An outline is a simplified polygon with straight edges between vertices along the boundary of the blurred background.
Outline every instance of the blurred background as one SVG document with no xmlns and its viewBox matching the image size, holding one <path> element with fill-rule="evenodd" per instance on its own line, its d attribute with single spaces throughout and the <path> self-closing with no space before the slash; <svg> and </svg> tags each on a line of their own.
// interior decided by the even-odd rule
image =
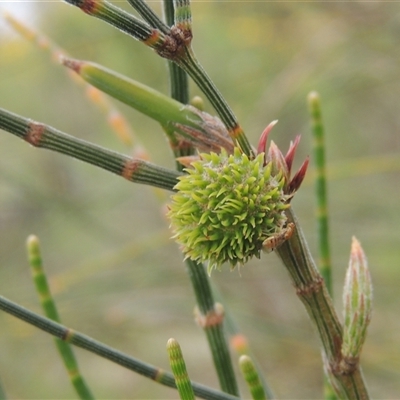
<svg viewBox="0 0 400 400">
<path fill-rule="evenodd" d="M 360 240 L 368 257 L 374 286 L 374 313 L 361 360 L 372 398 L 397 398 L 400 392 L 400 228 L 400 9 L 398 3 L 360 2 L 276 2 L 192 1 L 195 52 L 232 107 L 253 144 L 270 120 L 280 119 L 271 136 L 283 150 L 298 133 L 302 135 L 295 166 L 313 151 L 306 97 L 314 89 L 321 95 L 326 133 L 329 186 L 329 204 L 335 302 L 341 315 L 342 287 L 353 234 Z M 218 387 L 205 337 L 193 320 L 194 296 L 177 246 L 173 243 L 162 210 L 163 200 L 149 187 L 135 185 L 109 173 L 58 154 L 34 148 L 2 131 L 0 135 L 0 294 L 41 314 L 26 258 L 25 240 L 32 232 L 40 237 L 46 269 L 64 324 L 152 364 L 169 369 L 165 347 L 169 337 L 180 341 L 192 380 Z M 247 264 L 239 273 L 225 268 L 211 276 L 250 343 L 275 394 L 282 399 L 321 399 L 322 373 L 318 339 L 281 263 L 273 253 Z M 0 22 L 0 106 L 55 127 L 70 134 L 127 154 L 132 152 L 110 131 L 103 114 L 55 61 Z M 166 64 L 154 52 L 111 27 L 61 2 L 1 3 L 25 23 L 48 36 L 74 57 L 94 61 L 167 93 L 168 87 Z M 0 378 L 10 399 L 67 399 L 76 398 L 50 336 L 0 312 Z M 76 352 L 82 371 L 97 398 L 122 399 L 177 398 L 176 392 L 77 348 Z M 137 138 L 156 163 L 173 168 L 175 164 L 158 124 L 114 101 L 132 125 Z M 311 170 L 308 179 L 292 203 L 314 254 L 317 258 L 314 189 Z M 118 0 L 118 6 L 131 10 L 124 2 Z M 250 396 L 241 382 L 243 396 Z M 150 4 L 159 12 L 158 1 Z M 192 95 L 200 94 L 193 85 Z"/>
</svg>

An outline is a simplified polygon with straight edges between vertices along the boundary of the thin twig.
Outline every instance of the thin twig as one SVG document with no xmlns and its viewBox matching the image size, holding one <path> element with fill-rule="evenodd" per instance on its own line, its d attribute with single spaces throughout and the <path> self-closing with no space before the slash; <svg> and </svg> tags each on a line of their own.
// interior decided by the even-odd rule
<svg viewBox="0 0 400 400">
<path fill-rule="evenodd" d="M 60 339 L 91 352 L 133 371 L 169 387 L 176 388 L 174 376 L 168 372 L 127 355 L 92 338 L 79 332 L 66 327 L 47 318 L 41 316 L 1 296 L 0 297 L 0 309 Z M 238 398 L 226 393 L 220 392 L 200 384 L 192 382 L 193 389 L 196 396 L 201 398 L 213 400 L 238 400 Z"/>
<path fill-rule="evenodd" d="M 150 185 L 172 191 L 181 173 L 164 168 L 140 159 L 134 159 L 91 143 L 66 134 L 52 127 L 31 120 L 10 112 L 0 108 L 0 128 L 5 130 L 36 147 L 46 148 L 72 157 L 96 166 L 114 173 L 132 182 Z"/>
</svg>

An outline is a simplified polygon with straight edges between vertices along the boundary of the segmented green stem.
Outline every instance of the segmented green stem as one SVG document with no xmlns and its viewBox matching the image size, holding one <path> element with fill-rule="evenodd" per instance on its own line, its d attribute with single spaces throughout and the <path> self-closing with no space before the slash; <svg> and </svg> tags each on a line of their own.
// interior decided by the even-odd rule
<svg viewBox="0 0 400 400">
<path fill-rule="evenodd" d="M 331 264 L 329 242 L 328 210 L 327 201 L 326 166 L 325 155 L 324 130 L 322 122 L 319 95 L 315 92 L 311 92 L 308 97 L 309 106 L 311 117 L 311 124 L 313 136 L 313 148 L 314 152 L 316 176 L 315 181 L 315 185 L 317 205 L 316 213 L 317 217 L 318 233 L 319 261 L 319 267 L 328 291 L 333 299 L 333 294 Z M 325 400 L 336 400 L 337 398 L 327 376 L 324 377 L 324 396 Z"/>
<path fill-rule="evenodd" d="M 46 276 L 43 269 L 38 237 L 30 236 L 27 242 L 28 257 L 34 281 L 39 297 L 41 305 L 47 317 L 56 322 L 61 322 L 59 316 L 54 300 L 50 291 Z M 55 343 L 70 377 L 71 382 L 75 389 L 78 395 L 82 399 L 94 399 L 92 394 L 79 370 L 76 358 L 70 345 L 64 341 L 63 341 L 55 337 Z"/>
<path fill-rule="evenodd" d="M 166 23 L 170 28 L 175 22 L 175 12 L 174 1 L 172 0 L 163 0 L 163 16 Z"/>
<path fill-rule="evenodd" d="M 100 65 L 90 62 L 68 59 L 64 59 L 62 63 L 76 72 L 87 82 L 104 92 L 132 107 L 157 121 L 162 125 L 170 140 L 171 144 L 178 156 L 181 155 L 179 150 L 182 149 L 184 155 L 188 155 L 189 141 L 195 141 L 199 142 L 199 135 L 204 135 L 209 136 L 212 143 L 217 141 L 213 132 L 209 133 L 212 117 L 207 114 L 167 96 L 147 86 L 105 68 Z M 183 92 L 185 90 L 182 85 L 179 90 Z M 187 81 L 182 83 L 187 85 Z"/>
<path fill-rule="evenodd" d="M 214 363 L 219 379 L 221 389 L 226 392 L 237 396 L 239 395 L 238 388 L 229 351 L 229 347 L 225 335 L 223 327 L 223 314 L 222 307 L 215 303 L 210 284 L 209 278 L 203 265 L 187 258 L 186 263 L 194 291 L 198 307 L 197 323 L 204 329 L 209 343 Z"/>
<path fill-rule="evenodd" d="M 168 125 L 172 123 L 177 123 L 199 129 L 201 129 L 200 124 L 202 120 L 199 115 L 183 104 L 141 83 L 121 75 L 98 64 L 84 61 L 69 59 L 63 59 L 64 65 L 73 70 L 87 82 L 104 92 L 164 125 Z"/>
<path fill-rule="evenodd" d="M 187 89 L 188 87 L 188 79 L 187 75 L 179 66 L 172 62 L 168 62 L 169 66 L 170 85 L 170 89 L 171 97 L 176 100 L 184 104 L 189 104 L 189 94 Z"/>
<path fill-rule="evenodd" d="M 184 31 L 188 31 L 189 29 L 191 32 L 191 19 L 192 21 L 190 2 L 189 0 L 174 0 L 175 14 L 175 25 Z"/>
<path fill-rule="evenodd" d="M 239 145 L 243 152 L 251 158 L 254 158 L 254 152 L 247 138 L 239 124 L 233 112 L 225 100 L 222 95 L 196 58 L 191 49 L 186 49 L 185 56 L 176 61 L 191 77 L 206 96 L 217 112 L 223 123 L 225 124 L 232 139 Z"/>
<path fill-rule="evenodd" d="M 245 380 L 251 393 L 253 400 L 263 400 L 267 399 L 266 395 L 256 368 L 253 362 L 250 357 L 244 355 L 239 358 L 239 365 Z"/>
<path fill-rule="evenodd" d="M 169 339 L 167 344 L 167 348 L 171 369 L 174 375 L 176 384 L 181 400 L 194 400 L 195 398 L 192 386 L 186 369 L 186 365 L 183 356 L 179 343 L 174 339 Z"/>
<path fill-rule="evenodd" d="M 132 15 L 108 2 L 104 0 L 65 0 L 66 2 L 79 8 L 84 12 L 90 15 L 100 19 L 110 24 L 131 36 L 141 41 L 145 42 L 153 36 L 160 36 L 160 40 L 162 43 L 163 34 L 159 31 L 155 32 L 155 29 L 151 28 L 148 24 L 144 22 Z M 150 44 L 153 47 L 160 43 L 157 39 L 155 44 L 152 40 Z"/>
<path fill-rule="evenodd" d="M 314 152 L 316 175 L 315 183 L 317 204 L 318 237 L 320 258 L 319 265 L 321 272 L 330 295 L 332 296 L 331 264 L 329 242 L 329 234 L 327 196 L 326 169 L 325 153 L 324 134 L 324 127 L 322 121 L 320 102 L 319 96 L 315 91 L 309 94 L 308 99 L 311 118 L 312 131 L 314 140 Z"/>
<path fill-rule="evenodd" d="M 195 56 L 190 45 L 190 40 L 185 46 L 185 51 L 181 52 L 179 57 L 173 60 L 179 65 L 188 73 L 209 100 L 225 125 L 231 137 L 241 148 L 244 153 L 252 158 L 254 155 L 252 148 L 248 140 L 238 122 L 235 115 L 222 95 L 210 78 Z M 189 0 L 174 0 L 175 8 L 175 25 L 180 28 L 183 32 L 189 32 L 188 36 L 192 37 L 191 24 L 191 9 Z"/>
<path fill-rule="evenodd" d="M 338 386 L 348 399 L 368 399 L 369 397 L 359 366 L 350 373 L 343 373 L 340 364 L 341 359 L 342 335 L 343 331 L 332 302 L 322 277 L 315 265 L 307 245 L 304 235 L 291 207 L 286 212 L 289 223 L 293 222 L 295 225 L 295 231 L 289 239 L 276 249 L 277 254 L 280 256 L 292 279 L 297 294 L 304 305 L 312 321 L 316 327 L 326 356 L 326 366 L 334 377 Z"/>
<path fill-rule="evenodd" d="M 192 35 L 191 26 L 191 9 L 189 0 L 174 0 L 175 10 L 175 26 L 179 28 L 186 36 L 190 38 L 184 46 L 184 51 L 181 51 L 173 60 L 187 72 L 209 100 L 228 130 L 231 137 L 241 148 L 243 152 L 251 158 L 254 158 L 254 152 L 236 117 L 226 101 L 197 59 L 191 47 L 191 39 Z"/>
<path fill-rule="evenodd" d="M 189 104 L 189 91 L 188 78 L 187 73 L 180 68 L 175 62 L 168 61 L 168 67 L 170 78 L 170 94 L 172 98 L 184 104 Z M 174 25 L 175 21 L 175 10 L 173 0 L 163 0 L 164 10 L 164 15 L 168 26 Z"/>
<path fill-rule="evenodd" d="M 158 29 L 165 34 L 169 34 L 169 28 L 157 15 L 147 4 L 144 0 L 127 0 L 131 5 L 141 16 L 150 26 Z"/>
<path fill-rule="evenodd" d="M 265 377 L 263 374 L 262 369 L 257 361 L 255 356 L 250 346 L 246 336 L 240 331 L 233 317 L 233 314 L 229 308 L 229 307 L 224 306 L 224 326 L 230 338 L 230 345 L 232 349 L 236 351 L 240 356 L 245 355 L 251 358 L 254 366 L 256 368 L 258 376 L 264 392 L 267 399 L 271 399 L 275 398 L 274 394 L 266 381 Z M 222 297 L 217 287 L 216 288 L 214 284 L 213 289 L 213 294 L 218 302 Z"/>
<path fill-rule="evenodd" d="M 183 104 L 189 104 L 189 85 L 187 73 L 183 70 L 175 63 L 171 61 L 167 61 L 169 74 L 169 89 L 171 98 L 176 100 Z M 191 155 L 194 153 L 194 148 L 189 143 L 176 138 L 175 132 L 175 128 L 164 126 L 170 139 L 170 145 L 176 158 Z M 164 17 L 168 26 L 174 25 L 175 21 L 175 13 L 173 0 L 164 0 L 163 3 Z M 176 166 L 178 170 L 182 170 L 183 168 L 182 164 L 177 161 Z"/>
<path fill-rule="evenodd" d="M 172 171 L 139 159 L 133 159 L 128 157 L 66 134 L 52 127 L 36 122 L 2 109 L 0 109 L 0 127 L 34 146 L 49 149 L 67 155 L 117 174 L 132 182 L 150 185 L 172 191 L 177 182 L 177 178 L 181 173 Z"/>
<path fill-rule="evenodd" d="M 47 318 L 41 316 L 1 296 L 0 297 L 0 309 L 60 339 L 111 361 L 126 368 L 166 386 L 176 388 L 174 376 L 170 373 L 166 372 L 159 368 L 143 362 L 104 344 L 88 336 L 64 326 Z M 204 399 L 217 400 L 238 400 L 238 398 L 229 394 L 217 391 L 198 383 L 192 382 L 193 389 L 196 396 Z"/>
</svg>

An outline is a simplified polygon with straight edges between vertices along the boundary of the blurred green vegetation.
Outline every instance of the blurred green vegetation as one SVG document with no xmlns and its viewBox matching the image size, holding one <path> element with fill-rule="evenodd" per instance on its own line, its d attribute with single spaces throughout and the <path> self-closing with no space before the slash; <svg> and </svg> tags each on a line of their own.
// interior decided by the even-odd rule
<svg viewBox="0 0 400 400">
<path fill-rule="evenodd" d="M 348 260 L 352 234 L 358 236 L 368 257 L 374 286 L 374 312 L 361 362 L 373 398 L 396 398 L 400 392 L 399 286 L 400 282 L 400 178 L 400 10 L 397 3 L 325 2 L 261 2 L 193 1 L 194 48 L 202 63 L 233 108 L 254 145 L 263 128 L 273 119 L 280 119 L 271 137 L 284 149 L 298 132 L 303 135 L 296 163 L 312 152 L 306 96 L 313 89 L 321 94 L 326 132 L 334 283 L 337 308 L 341 311 L 341 289 Z M 191 378 L 213 386 L 217 386 L 204 336 L 193 320 L 194 299 L 179 251 L 169 239 L 168 224 L 163 216 L 161 204 L 151 188 L 135 185 L 95 168 L 57 154 L 33 148 L 0 131 L 0 294 L 41 313 L 26 259 L 25 240 L 32 232 L 40 237 L 46 270 L 64 323 L 146 361 L 168 369 L 166 342 L 172 336 L 180 342 Z M 322 374 L 318 341 L 281 265 L 272 253 L 243 267 L 240 274 L 225 269 L 212 275 L 243 331 L 249 338 L 270 383 L 280 399 L 321 398 Z M 62 67 L 48 61 L 47 56 L 2 24 L 0 34 L 0 105 L 74 135 L 125 153 L 130 153 L 110 131 L 101 112 L 86 99 L 81 88 L 72 83 Z M 165 61 L 140 43 L 63 3 L 49 2 L 24 15 L 24 20 L 50 37 L 75 57 L 95 61 L 165 92 L 168 86 Z M 44 399 L 75 397 L 51 337 L 1 312 L 0 377 L 9 398 Z M 85 352 L 77 351 L 82 370 L 97 398 L 132 399 L 176 398 L 177 393 Z M 159 125 L 115 102 L 133 125 L 138 138 L 158 164 L 173 167 L 174 163 Z M 314 193 L 310 178 L 294 199 L 294 207 L 315 255 Z M 123 1 L 117 4 L 129 10 Z"/>
</svg>

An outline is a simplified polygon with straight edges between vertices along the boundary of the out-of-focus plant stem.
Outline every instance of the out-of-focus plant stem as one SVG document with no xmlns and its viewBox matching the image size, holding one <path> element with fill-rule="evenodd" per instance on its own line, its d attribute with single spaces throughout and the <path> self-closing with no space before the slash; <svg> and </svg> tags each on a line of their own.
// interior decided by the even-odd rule
<svg viewBox="0 0 400 400">
<path fill-rule="evenodd" d="M 314 144 L 315 170 L 316 170 L 315 182 L 317 206 L 318 238 L 320 259 L 318 263 L 327 288 L 332 297 L 332 292 L 331 263 L 329 244 L 329 229 L 327 195 L 326 170 L 324 135 L 319 95 L 315 92 L 311 92 L 308 97 L 309 106 L 311 117 L 311 121 Z"/>
<path fill-rule="evenodd" d="M 317 203 L 316 210 L 318 230 L 318 234 L 319 260 L 318 265 L 330 296 L 333 298 L 332 276 L 329 240 L 329 224 L 328 215 L 327 192 L 326 166 L 324 132 L 324 127 L 322 121 L 320 102 L 319 95 L 315 92 L 311 92 L 308 96 L 308 100 L 311 117 L 311 125 L 313 136 L 313 144 L 315 163 L 315 181 L 316 199 Z M 324 376 L 324 396 L 325 400 L 336 400 L 337 398 L 331 385 L 328 376 Z"/>
<path fill-rule="evenodd" d="M 27 240 L 28 257 L 31 268 L 34 281 L 40 300 L 43 309 L 47 317 L 56 322 L 61 322 L 54 300 L 52 296 L 42 264 L 42 259 L 39 245 L 39 241 L 37 237 L 32 235 Z M 71 382 L 80 398 L 90 400 L 94 398 L 91 392 L 79 370 L 75 356 L 71 347 L 68 343 L 57 338 L 55 338 L 55 343 L 70 377 Z"/>
<path fill-rule="evenodd" d="M 263 389 L 263 391 L 267 399 L 271 399 L 275 398 L 275 397 L 269 384 L 268 384 L 261 368 L 254 353 L 249 345 L 247 337 L 242 333 L 241 333 L 234 320 L 232 314 L 229 309 L 225 308 L 225 317 L 224 321 L 226 329 L 230 338 L 230 343 L 231 347 L 237 354 L 241 356 L 245 355 L 251 358 L 255 369 L 256 369 L 260 383 Z M 219 293 L 214 286 L 213 291 L 215 294 L 218 302 Z"/>
<path fill-rule="evenodd" d="M 187 258 L 186 263 L 195 294 L 198 307 L 196 319 L 198 324 L 204 330 L 208 340 L 216 370 L 219 378 L 221 389 L 229 394 L 239 395 L 238 388 L 229 351 L 228 343 L 225 336 L 223 327 L 224 313 L 221 305 L 215 303 L 210 284 L 209 278 L 203 265 Z"/>
<path fill-rule="evenodd" d="M 186 367 L 185 361 L 179 344 L 176 340 L 172 338 L 168 340 L 167 346 L 167 350 L 169 357 L 171 369 L 174 375 L 176 384 L 181 400 L 195 400 L 192 386 L 187 372 Z"/>
<path fill-rule="evenodd" d="M 239 366 L 242 372 L 244 378 L 250 391 L 253 400 L 266 400 L 267 398 L 258 372 L 251 358 L 246 355 L 242 355 L 239 360 Z"/>
</svg>

